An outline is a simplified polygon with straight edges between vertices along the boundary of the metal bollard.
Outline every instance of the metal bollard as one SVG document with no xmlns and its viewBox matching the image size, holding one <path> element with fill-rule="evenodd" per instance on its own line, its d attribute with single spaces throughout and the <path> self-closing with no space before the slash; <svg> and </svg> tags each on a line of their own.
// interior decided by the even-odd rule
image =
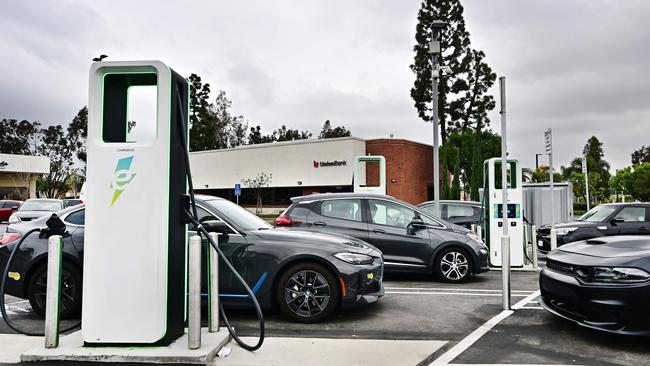
<svg viewBox="0 0 650 366">
<path fill-rule="evenodd" d="M 533 244 L 533 251 L 532 255 L 533 265 L 534 268 L 538 268 L 538 257 L 537 236 L 536 227 L 535 225 L 531 225 L 531 240 Z"/>
<path fill-rule="evenodd" d="M 208 242 L 209 268 L 209 332 L 213 333 L 219 331 L 219 270 L 218 255 L 216 249 Z M 210 238 L 217 244 L 219 243 L 219 233 L 209 233 Z"/>
<path fill-rule="evenodd" d="M 189 286 L 188 313 L 188 349 L 197 349 L 201 347 L 201 238 L 197 234 L 189 238 L 189 251 L 188 278 Z"/>
<path fill-rule="evenodd" d="M 501 252 L 502 266 L 502 306 L 503 310 L 510 310 L 511 308 L 510 271 L 511 273 L 510 248 L 510 240 L 509 236 L 502 236 L 501 239 L 502 254 Z"/>
<path fill-rule="evenodd" d="M 482 229 L 481 225 L 476 225 L 476 231 L 475 231 L 477 235 L 481 238 L 483 238 L 482 233 Z"/>
<path fill-rule="evenodd" d="M 525 224 L 524 223 L 523 232 L 523 247 L 525 255 L 524 258 L 524 262 L 526 262 L 528 257 L 528 250 L 529 246 L 528 237 L 528 230 L 529 226 Z"/>
<path fill-rule="evenodd" d="M 476 226 L 475 224 L 471 224 L 470 229 L 472 232 L 476 233 Z"/>
<path fill-rule="evenodd" d="M 59 344 L 59 311 L 60 303 L 61 281 L 62 237 L 58 235 L 52 235 L 48 240 L 47 274 L 46 297 L 45 324 L 44 337 L 45 335 L 45 348 L 56 348 Z"/>
<path fill-rule="evenodd" d="M 550 234 L 550 248 L 551 250 L 555 250 L 557 247 L 557 235 L 555 229 L 551 229 Z"/>
</svg>

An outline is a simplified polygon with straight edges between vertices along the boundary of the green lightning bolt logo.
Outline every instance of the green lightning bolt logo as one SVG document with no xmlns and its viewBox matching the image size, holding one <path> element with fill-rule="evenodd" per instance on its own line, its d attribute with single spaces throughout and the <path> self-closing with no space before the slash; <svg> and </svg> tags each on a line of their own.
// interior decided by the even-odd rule
<svg viewBox="0 0 650 366">
<path fill-rule="evenodd" d="M 131 181 L 134 178 L 135 174 L 129 170 L 134 156 L 130 156 L 118 160 L 114 173 L 110 188 L 114 190 L 111 206 L 113 206 L 117 200 L 126 188 L 126 187 Z"/>
</svg>

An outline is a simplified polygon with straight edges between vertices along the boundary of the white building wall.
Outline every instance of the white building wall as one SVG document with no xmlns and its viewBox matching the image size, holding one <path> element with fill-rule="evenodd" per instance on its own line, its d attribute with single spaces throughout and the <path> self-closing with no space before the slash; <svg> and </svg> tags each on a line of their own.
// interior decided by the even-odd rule
<svg viewBox="0 0 650 366">
<path fill-rule="evenodd" d="M 50 161 L 49 157 L 41 156 L 17 155 L 9 154 L 0 154 L 0 172 L 36 173 L 40 174 L 49 173 L 50 169 Z"/>
<path fill-rule="evenodd" d="M 315 139 L 242 146 L 231 149 L 215 150 L 190 153 L 190 161 L 195 189 L 214 189 L 233 188 L 236 183 L 241 183 L 242 179 L 253 178 L 261 171 L 272 175 L 271 187 L 326 186 L 352 185 L 355 156 L 366 155 L 365 140 L 353 137 L 340 138 L 319 140 Z M 329 165 L 334 162 L 346 162 Z"/>
</svg>

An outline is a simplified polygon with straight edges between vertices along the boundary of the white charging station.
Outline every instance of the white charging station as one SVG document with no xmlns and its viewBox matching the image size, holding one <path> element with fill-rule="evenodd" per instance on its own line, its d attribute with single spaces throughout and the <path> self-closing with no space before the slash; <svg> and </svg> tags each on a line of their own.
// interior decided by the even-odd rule
<svg viewBox="0 0 650 366">
<path fill-rule="evenodd" d="M 160 61 L 140 61 L 136 62 L 94 62 L 90 70 L 90 89 L 88 109 L 87 169 L 82 322 L 82 335 L 85 345 L 165 345 L 184 334 L 186 279 L 187 228 L 183 216 L 183 195 L 187 193 L 183 147 L 187 142 L 187 131 L 180 130 L 178 119 L 179 107 L 187 120 L 189 93 L 187 81 Z"/>
<path fill-rule="evenodd" d="M 386 194 L 386 161 L 384 156 L 376 155 L 378 156 L 367 155 L 369 156 L 356 156 L 354 164 L 354 192 L 363 193 L 369 193 Z M 378 163 L 378 168 L 379 182 L 377 186 L 369 186 L 367 183 L 367 163 Z"/>
<path fill-rule="evenodd" d="M 501 158 L 492 158 L 484 161 L 484 185 L 483 196 L 485 237 L 490 253 L 489 261 L 491 267 L 501 267 L 501 238 L 503 234 L 503 230 L 501 162 Z M 508 159 L 508 200 L 507 205 L 510 242 L 510 262 L 512 267 L 524 267 L 524 228 L 522 206 L 523 199 L 522 178 L 522 171 L 518 160 Z"/>
</svg>

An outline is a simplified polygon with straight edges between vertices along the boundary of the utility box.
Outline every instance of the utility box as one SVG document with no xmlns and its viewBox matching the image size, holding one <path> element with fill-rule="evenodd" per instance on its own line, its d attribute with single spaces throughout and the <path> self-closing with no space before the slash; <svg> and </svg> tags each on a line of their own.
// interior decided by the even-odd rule
<svg viewBox="0 0 650 366">
<path fill-rule="evenodd" d="M 573 211 L 574 197 L 572 182 L 554 182 L 554 187 L 552 193 L 549 182 L 543 183 L 527 183 L 523 184 L 523 209 L 525 218 L 533 225 L 540 227 L 551 223 L 551 197 L 555 198 L 555 223 L 567 222 L 574 219 L 574 209 Z"/>
</svg>

